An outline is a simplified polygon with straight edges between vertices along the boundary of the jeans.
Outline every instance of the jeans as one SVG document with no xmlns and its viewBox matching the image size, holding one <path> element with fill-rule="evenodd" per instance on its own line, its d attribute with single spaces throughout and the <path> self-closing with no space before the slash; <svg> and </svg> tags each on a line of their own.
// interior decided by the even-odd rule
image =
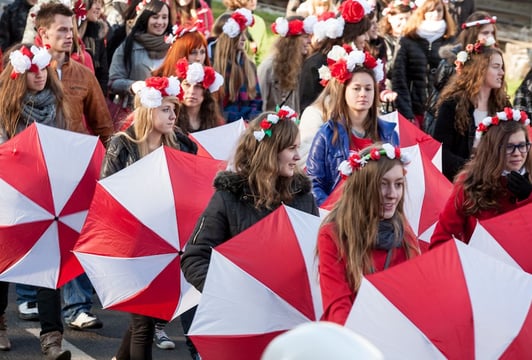
<svg viewBox="0 0 532 360">
<path fill-rule="evenodd" d="M 92 285 L 86 274 L 82 274 L 64 285 L 62 289 L 63 293 L 63 298 L 64 304 L 63 309 L 63 316 L 66 322 L 71 322 L 75 320 L 78 314 L 85 312 L 90 312 L 93 303 L 92 299 L 93 291 Z"/>
<path fill-rule="evenodd" d="M 16 284 L 15 288 L 16 290 L 17 297 L 16 301 L 17 305 L 19 305 L 25 302 L 36 302 L 37 296 L 37 287 L 30 285 L 20 284 Z"/>
<path fill-rule="evenodd" d="M 152 360 L 152 346 L 155 329 L 155 323 L 156 319 L 142 315 L 131 314 L 131 319 L 129 327 L 123 337 L 122 342 L 116 356 L 116 360 Z"/>
</svg>

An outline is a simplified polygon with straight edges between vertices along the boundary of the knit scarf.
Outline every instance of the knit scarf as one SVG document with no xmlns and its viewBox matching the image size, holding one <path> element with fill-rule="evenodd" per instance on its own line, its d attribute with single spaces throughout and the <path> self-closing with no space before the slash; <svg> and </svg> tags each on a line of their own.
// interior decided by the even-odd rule
<svg viewBox="0 0 532 360">
<path fill-rule="evenodd" d="M 380 250 L 389 250 L 393 248 L 397 248 L 402 246 L 403 231 L 402 226 L 398 237 L 396 239 L 396 235 L 394 231 L 393 223 L 387 220 L 383 220 L 379 222 L 378 229 L 378 234 L 376 248 Z"/>
<path fill-rule="evenodd" d="M 416 32 L 420 37 L 426 39 L 430 43 L 440 38 L 444 35 L 447 26 L 445 20 L 434 21 L 424 20 L 419 26 Z"/>
<path fill-rule="evenodd" d="M 50 89 L 47 88 L 36 94 L 26 93 L 23 99 L 23 105 L 21 113 L 22 128 L 28 127 L 31 123 L 36 122 L 46 125 L 56 127 L 60 127 L 56 122 L 56 98 Z"/>
<path fill-rule="evenodd" d="M 135 41 L 141 44 L 148 52 L 148 56 L 152 59 L 161 59 L 165 57 L 169 48 L 169 44 L 164 42 L 164 36 L 160 35 L 154 35 L 147 33 L 141 33 L 134 36 Z"/>
</svg>

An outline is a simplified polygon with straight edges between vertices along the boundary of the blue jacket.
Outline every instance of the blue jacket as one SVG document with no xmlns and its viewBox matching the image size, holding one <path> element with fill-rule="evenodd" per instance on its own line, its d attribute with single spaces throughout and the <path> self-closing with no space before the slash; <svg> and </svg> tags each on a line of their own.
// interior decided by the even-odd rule
<svg viewBox="0 0 532 360">
<path fill-rule="evenodd" d="M 312 182 L 312 191 L 319 207 L 331 193 L 338 184 L 340 180 L 340 175 L 338 169 L 339 164 L 349 156 L 349 135 L 344 126 L 339 126 L 331 120 L 321 126 L 312 143 L 306 165 L 308 174 Z M 379 119 L 377 119 L 380 141 L 390 143 L 395 146 L 399 146 L 399 139 L 395 130 L 396 124 Z M 335 126 L 338 126 L 338 139 L 336 144 L 332 144 L 333 130 Z"/>
</svg>

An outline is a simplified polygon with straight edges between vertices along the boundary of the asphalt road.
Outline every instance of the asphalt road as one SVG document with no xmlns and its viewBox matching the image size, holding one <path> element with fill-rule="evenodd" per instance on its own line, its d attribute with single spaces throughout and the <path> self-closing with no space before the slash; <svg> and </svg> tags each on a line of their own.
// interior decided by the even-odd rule
<svg viewBox="0 0 532 360">
<path fill-rule="evenodd" d="M 71 350 L 73 355 L 71 360 L 111 360 L 119 346 L 123 334 L 128 325 L 129 314 L 110 310 L 102 310 L 99 301 L 95 295 L 93 311 L 104 323 L 103 328 L 98 330 L 78 331 L 72 330 L 65 325 L 63 346 Z M 0 360 L 37 360 L 43 358 L 40 351 L 39 338 L 40 327 L 38 322 L 31 322 L 20 320 L 17 315 L 15 287 L 11 284 L 9 296 L 9 304 L 6 312 L 8 325 L 8 333 L 12 346 L 11 350 L 6 352 L 0 351 Z M 178 318 L 166 326 L 167 335 L 176 343 L 176 350 L 160 350 L 153 344 L 153 359 L 160 359 L 187 360 L 191 358 L 185 346 L 183 332 Z"/>
</svg>

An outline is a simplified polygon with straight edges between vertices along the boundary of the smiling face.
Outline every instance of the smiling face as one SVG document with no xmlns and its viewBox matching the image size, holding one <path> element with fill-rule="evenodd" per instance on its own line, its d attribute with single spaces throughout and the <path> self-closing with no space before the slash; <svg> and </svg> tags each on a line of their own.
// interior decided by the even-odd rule
<svg viewBox="0 0 532 360">
<path fill-rule="evenodd" d="M 282 150 L 278 155 L 279 172 L 279 176 L 286 177 L 292 177 L 297 166 L 297 163 L 301 158 L 299 154 L 300 140 L 300 135 L 298 134 L 296 139 L 294 143 L 290 146 Z"/>
<path fill-rule="evenodd" d="M 497 53 L 491 56 L 486 75 L 485 76 L 484 86 L 491 89 L 496 89 L 500 88 L 503 84 L 504 80 L 504 64 L 502 56 Z"/>
<path fill-rule="evenodd" d="M 381 181 L 380 187 L 381 191 L 381 219 L 389 219 L 393 217 L 396 211 L 398 205 L 404 194 L 405 177 L 403 168 L 400 164 L 396 164 L 388 171 L 384 175 Z"/>
<path fill-rule="evenodd" d="M 153 127 L 152 131 L 161 134 L 168 134 L 174 131 L 174 128 L 176 120 L 176 105 L 172 102 L 167 100 L 163 100 L 162 104 L 158 107 L 153 109 L 152 114 Z"/>
<path fill-rule="evenodd" d="M 91 22 L 96 22 L 100 17 L 102 12 L 103 6 L 102 2 L 94 1 L 91 7 L 87 12 L 87 20 Z"/>
<path fill-rule="evenodd" d="M 375 91 L 373 78 L 369 74 L 362 72 L 355 73 L 346 87 L 345 94 L 345 100 L 349 109 L 353 111 L 362 111 L 369 110 L 373 104 Z"/>
<path fill-rule="evenodd" d="M 36 73 L 28 71 L 26 75 L 26 82 L 27 88 L 29 92 L 36 93 L 42 91 L 46 85 L 47 75 L 47 70 L 46 68 L 42 70 L 41 70 Z"/>
<path fill-rule="evenodd" d="M 524 164 L 526 160 L 530 147 L 530 145 L 527 145 L 527 141 L 524 132 L 520 130 L 520 131 L 513 133 L 509 138 L 506 147 L 505 156 L 505 170 L 510 171 L 520 171 Z M 510 154 L 509 151 L 513 151 Z"/>
<path fill-rule="evenodd" d="M 167 6 L 163 6 L 157 14 L 153 15 L 148 18 L 147 29 L 147 33 L 153 35 L 159 36 L 164 34 L 166 29 L 168 25 L 169 17 L 169 12 Z"/>
</svg>

